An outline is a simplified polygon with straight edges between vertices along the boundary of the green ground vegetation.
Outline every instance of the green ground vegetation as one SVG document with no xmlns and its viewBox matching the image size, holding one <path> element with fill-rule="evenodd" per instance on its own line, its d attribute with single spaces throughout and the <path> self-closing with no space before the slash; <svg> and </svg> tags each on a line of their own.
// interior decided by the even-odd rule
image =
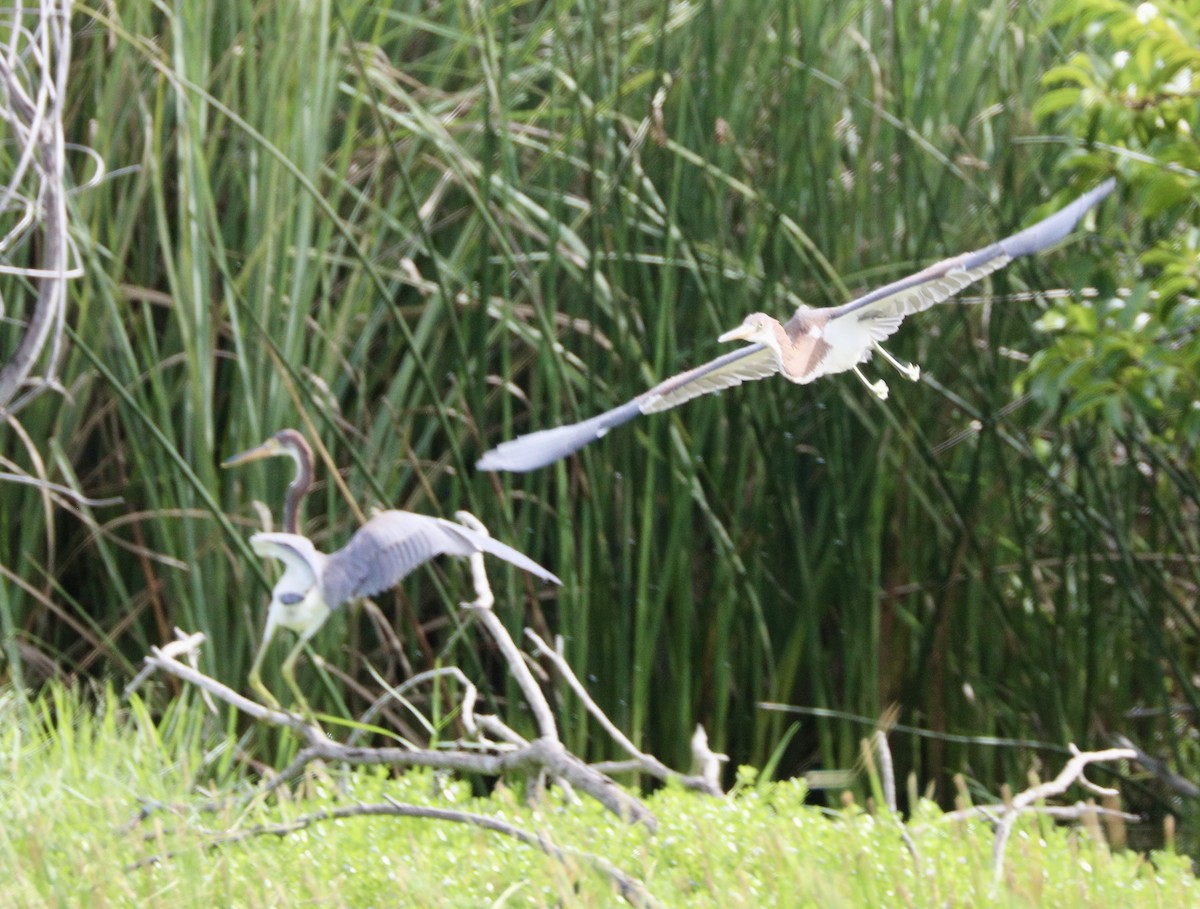
<svg viewBox="0 0 1200 909">
<path fill-rule="evenodd" d="M 674 789 L 662 790 L 648 801 L 661 822 L 657 837 L 627 825 L 588 802 L 566 804 L 554 791 L 531 808 L 517 791 L 502 787 L 485 799 L 475 796 L 467 783 L 419 772 L 396 778 L 384 769 L 350 772 L 327 766 L 268 799 L 253 798 L 241 742 L 206 718 L 202 706 L 187 696 L 158 721 L 137 701 L 124 708 L 112 694 L 82 700 L 57 688 L 32 706 L 7 693 L 0 700 L 0 841 L 1 905 L 6 907 L 75 906 L 454 906 L 607 907 L 620 902 L 611 880 L 588 857 L 600 855 L 666 906 L 878 907 L 891 906 L 1186 907 L 1200 903 L 1200 890 L 1187 858 L 1163 851 L 1147 856 L 1109 849 L 1103 838 L 1034 818 L 1019 825 L 1008 847 L 1005 884 L 993 892 L 991 827 L 983 821 L 949 821 L 933 803 L 921 802 L 905 825 L 918 859 L 905 846 L 895 817 L 854 806 L 824 811 L 808 805 L 802 782 L 756 783 L 749 774 L 731 797 L 719 800 Z M 283 837 L 267 833 L 226 840 L 324 811 L 385 800 L 480 813 L 530 831 L 571 854 L 561 861 L 505 836 L 452 823 L 391 817 L 359 817 L 319 822 Z"/>
</svg>

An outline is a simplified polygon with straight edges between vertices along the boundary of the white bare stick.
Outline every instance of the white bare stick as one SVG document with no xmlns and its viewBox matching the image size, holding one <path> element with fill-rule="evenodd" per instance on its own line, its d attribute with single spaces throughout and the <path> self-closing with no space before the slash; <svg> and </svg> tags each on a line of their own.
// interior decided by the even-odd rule
<svg viewBox="0 0 1200 909">
<path fill-rule="evenodd" d="M 468 610 L 481 622 L 503 655 L 533 714 L 541 736 L 559 742 L 559 735 L 552 709 L 525 662 L 523 654 L 513 640 L 507 629 L 493 611 L 494 598 L 487 575 L 482 552 L 477 552 L 469 557 L 476 596 L 475 602 L 461 604 L 461 608 Z M 490 535 L 489 530 L 476 518 L 467 511 L 457 511 L 455 515 L 456 519 L 465 526 L 482 534 Z"/>
<path fill-rule="evenodd" d="M 176 640 L 168 643 L 161 648 L 161 654 L 172 659 L 182 655 L 187 655 L 192 658 L 188 660 L 195 669 L 194 657 L 200 646 L 206 639 L 204 634 L 199 632 L 188 635 L 176 626 L 175 630 Z M 147 662 L 146 666 L 127 684 L 123 691 L 123 697 L 127 699 L 157 670 L 156 666 Z M 206 697 L 209 692 L 201 690 Z M 206 700 L 207 704 L 211 705 L 211 700 Z"/>
<path fill-rule="evenodd" d="M 885 731 L 880 730 L 875 733 L 874 739 L 880 766 L 880 777 L 883 794 L 886 805 L 893 814 L 898 813 L 893 761 Z"/>
<path fill-rule="evenodd" d="M 621 749 L 630 755 L 639 770 L 664 781 L 673 780 L 681 782 L 685 787 L 718 795 L 722 794 L 719 782 L 719 768 L 718 757 L 709 750 L 708 755 L 713 755 L 713 760 L 700 762 L 698 775 L 690 776 L 673 771 L 652 755 L 643 752 L 609 719 L 590 695 L 561 654 L 547 643 L 531 629 L 525 628 L 525 634 L 537 652 L 549 660 L 590 713 Z M 707 735 L 702 743 L 707 750 Z"/>
<path fill-rule="evenodd" d="M 1088 811 L 1099 817 L 1112 817 L 1130 821 L 1145 820 L 1140 815 L 1077 801 L 1074 805 L 1052 806 L 1027 806 L 1022 813 L 1047 816 L 1057 820 L 1080 820 Z M 939 816 L 936 821 L 940 824 L 949 823 L 980 817 L 997 826 L 1001 823 L 994 809 L 998 806 L 986 805 L 956 810 Z"/>
<path fill-rule="evenodd" d="M 1062 794 L 1081 777 L 1090 763 L 1123 760 L 1134 760 L 1138 754 L 1131 748 L 1114 748 L 1093 752 L 1080 752 L 1071 744 L 1071 749 L 1074 754 L 1054 780 L 1028 788 L 1013 798 L 1011 806 L 1006 807 L 998 825 L 993 853 L 993 886 L 998 886 L 1002 876 L 1005 849 L 1015 823 L 1021 813 L 1034 803 L 1043 799 Z M 1116 790 L 1103 790 L 1114 795 Z"/>
<path fill-rule="evenodd" d="M 874 738 L 879 764 L 881 786 L 885 802 L 894 821 L 900 836 L 913 859 L 915 865 L 919 873 L 922 863 L 921 856 L 915 842 L 900 816 L 898 812 L 894 771 L 894 764 L 886 734 L 882 729 L 876 731 Z"/>
<path fill-rule="evenodd" d="M 478 690 L 472 681 L 456 666 L 436 668 L 419 673 L 409 678 L 400 685 L 392 686 L 388 684 L 372 670 L 372 674 L 385 690 L 359 719 L 362 724 L 370 724 L 384 705 L 393 700 L 398 700 L 407 704 L 404 693 L 427 681 L 444 677 L 455 678 L 464 689 L 461 706 L 461 716 L 468 735 L 474 738 L 478 736 L 479 730 L 476 715 L 474 709 L 478 699 Z M 364 731 L 360 728 L 353 731 L 347 740 L 347 744 L 355 744 Z"/>
<path fill-rule="evenodd" d="M 704 790 L 714 795 L 723 795 L 720 784 L 721 766 L 729 761 L 728 755 L 711 751 L 707 733 L 702 724 L 697 724 L 690 743 L 693 761 L 693 773 L 704 782 Z"/>
<path fill-rule="evenodd" d="M 387 765 L 399 767 L 422 767 L 495 777 L 513 774 L 529 777 L 543 770 L 565 781 L 593 798 L 627 822 L 641 824 L 654 833 L 657 829 L 657 819 L 641 801 L 567 751 L 558 739 L 545 736 L 502 752 L 433 751 L 395 747 L 371 748 L 352 746 L 329 740 L 320 728 L 305 721 L 302 717 L 266 707 L 250 700 L 221 683 L 165 654 L 161 648 L 152 648 L 147 662 L 166 672 L 207 691 L 246 714 L 263 722 L 292 729 L 306 744 L 289 768 L 293 774 L 312 761 L 341 762 L 354 765 Z"/>
<path fill-rule="evenodd" d="M 222 683 L 185 664 L 166 652 L 172 643 L 162 648 L 151 647 L 145 662 L 149 665 L 166 672 L 205 691 L 249 716 L 272 725 L 289 727 L 308 743 L 325 741 L 325 734 L 320 728 L 305 721 L 301 716 L 266 707 L 245 697 Z"/>
</svg>

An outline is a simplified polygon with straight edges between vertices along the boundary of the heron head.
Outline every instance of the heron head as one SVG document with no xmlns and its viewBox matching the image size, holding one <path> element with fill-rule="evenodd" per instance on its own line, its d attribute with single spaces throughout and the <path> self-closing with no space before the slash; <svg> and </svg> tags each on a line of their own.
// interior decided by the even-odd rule
<svg viewBox="0 0 1200 909">
<path fill-rule="evenodd" d="M 283 456 L 291 457 L 299 464 L 303 457 L 311 461 L 311 450 L 302 435 L 296 429 L 285 429 L 276 433 L 258 446 L 231 456 L 223 461 L 221 466 L 227 468 L 270 457 Z"/>
<path fill-rule="evenodd" d="M 778 321 L 766 314 L 761 312 L 748 315 L 740 325 L 719 336 L 718 342 L 743 341 L 755 343 L 771 344 L 775 339 L 775 330 L 779 325 Z"/>
</svg>

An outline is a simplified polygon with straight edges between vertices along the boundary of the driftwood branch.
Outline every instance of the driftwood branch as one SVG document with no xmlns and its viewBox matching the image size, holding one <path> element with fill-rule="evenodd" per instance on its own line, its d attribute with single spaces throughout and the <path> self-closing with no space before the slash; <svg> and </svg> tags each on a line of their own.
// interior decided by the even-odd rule
<svg viewBox="0 0 1200 909">
<path fill-rule="evenodd" d="M 697 765 L 697 773 L 690 775 L 682 774 L 670 769 L 657 758 L 642 751 L 611 721 L 591 696 L 560 652 L 548 644 L 531 629 L 527 628 L 524 633 L 534 646 L 536 653 L 547 659 L 604 730 L 633 760 L 602 765 L 605 770 L 642 772 L 662 781 L 675 781 L 688 788 L 719 796 L 723 794 L 719 784 L 720 762 L 728 760 L 727 756 L 717 754 L 708 749 L 707 736 L 699 726 L 692 742 L 694 761 Z"/>
<path fill-rule="evenodd" d="M 164 648 L 154 647 L 146 658 L 148 664 L 199 688 L 263 723 L 288 728 L 305 742 L 305 746 L 282 776 L 284 780 L 314 761 L 340 762 L 352 765 L 388 765 L 398 767 L 420 767 L 493 777 L 515 774 L 532 777 L 542 770 L 565 780 L 577 789 L 591 796 L 620 817 L 632 823 L 640 823 L 652 831 L 657 830 L 657 819 L 640 801 L 622 789 L 614 782 L 573 755 L 555 738 L 543 737 L 499 753 L 456 750 L 436 751 L 398 747 L 368 747 L 352 746 L 329 740 L 321 729 L 299 716 L 261 705 L 164 652 Z"/>
<path fill-rule="evenodd" d="M 475 602 L 461 604 L 461 608 L 469 610 L 484 627 L 500 650 L 532 711 L 542 737 L 558 740 L 559 736 L 551 707 L 525 662 L 524 656 L 504 625 L 493 612 L 494 598 L 487 575 L 483 553 L 477 552 L 469 557 L 476 594 Z M 454 515 L 462 524 L 482 534 L 490 534 L 485 525 L 467 511 L 459 511 Z"/>
<path fill-rule="evenodd" d="M 1080 752 L 1072 745 L 1073 756 L 1053 780 L 1033 786 L 1014 797 L 1011 804 L 1001 809 L 993 852 L 993 876 L 994 886 L 999 884 L 1003 873 L 1004 853 L 1013 828 L 1020 814 L 1041 800 L 1062 794 L 1073 784 L 1081 781 L 1088 765 L 1099 762 L 1136 759 L 1138 752 L 1127 748 L 1114 748 L 1093 752 Z M 1087 789 L 1109 795 L 1116 795 L 1115 791 L 1089 784 Z"/>
<path fill-rule="evenodd" d="M 363 715 L 362 723 L 373 722 L 387 704 L 398 704 L 414 714 L 427 731 L 433 728 L 411 700 L 410 691 L 451 678 L 461 689 L 456 706 L 464 737 L 447 747 L 428 749 L 404 740 L 397 745 L 370 747 L 358 744 L 361 728 L 354 730 L 345 742 L 335 741 L 307 718 L 257 703 L 200 671 L 195 663 L 202 636 L 177 633 L 178 640 L 150 650 L 145 669 L 127 688 L 131 692 L 153 671 L 165 672 L 198 689 L 207 701 L 219 699 L 261 723 L 291 730 L 301 742 L 300 752 L 290 764 L 255 792 L 258 799 L 295 777 L 313 763 L 428 768 L 447 772 L 499 778 L 516 775 L 529 780 L 531 793 L 546 780 L 552 780 L 567 792 L 589 796 L 623 819 L 655 833 L 658 820 L 639 799 L 620 787 L 597 765 L 592 767 L 568 750 L 560 738 L 554 712 L 534 673 L 542 667 L 519 647 L 494 610 L 494 598 L 481 553 L 469 557 L 476 599 L 461 606 L 493 641 L 531 710 L 539 735 L 529 741 L 497 716 L 475 712 L 480 702 L 478 687 L 458 667 L 442 667 L 418 674 L 393 688 L 376 676 L 384 692 Z M 598 868 L 614 882 L 623 898 L 637 907 L 660 905 L 641 885 L 601 857 L 556 846 L 543 837 L 487 816 L 389 802 L 385 805 L 347 806 L 311 814 L 289 823 L 216 834 L 213 847 L 264 834 L 284 835 L 325 820 L 362 816 L 408 816 L 470 824 L 518 839 L 562 861 L 573 856 Z M 590 713 L 632 759 L 618 766 L 720 796 L 720 766 L 728 758 L 711 750 L 703 726 L 692 737 L 693 769 L 689 775 L 673 771 L 652 755 L 643 752 L 604 714 L 560 653 L 531 631 L 526 632 L 538 655 L 547 658 Z M 461 512 L 456 515 L 463 524 L 483 533 L 487 529 L 469 514 Z M 147 864 L 166 856 L 157 856 L 138 864 Z"/>
</svg>

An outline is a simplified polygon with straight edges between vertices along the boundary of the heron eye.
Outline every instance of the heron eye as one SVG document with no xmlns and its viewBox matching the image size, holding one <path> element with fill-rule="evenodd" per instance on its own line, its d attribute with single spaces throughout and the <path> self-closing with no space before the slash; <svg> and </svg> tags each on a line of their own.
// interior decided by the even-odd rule
<svg viewBox="0 0 1200 909">
<path fill-rule="evenodd" d="M 303 595 L 296 593 L 282 593 L 278 598 L 281 603 L 288 606 L 297 604 L 303 599 Z"/>
</svg>

